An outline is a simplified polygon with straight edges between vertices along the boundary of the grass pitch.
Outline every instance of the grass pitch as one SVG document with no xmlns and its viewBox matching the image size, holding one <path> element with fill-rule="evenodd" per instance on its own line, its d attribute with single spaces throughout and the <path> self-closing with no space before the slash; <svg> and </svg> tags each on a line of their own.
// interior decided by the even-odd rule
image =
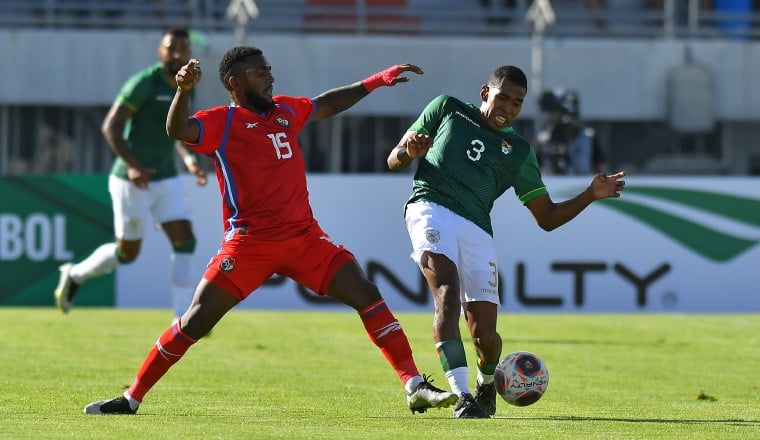
<svg viewBox="0 0 760 440">
<path fill-rule="evenodd" d="M 550 379 L 547 394 L 533 406 L 518 408 L 499 400 L 493 420 L 454 420 L 450 408 L 412 415 L 406 407 L 402 385 L 377 349 L 369 342 L 355 313 L 236 311 L 224 318 L 210 337 L 196 344 L 147 396 L 136 416 L 86 416 L 81 411 L 88 402 L 117 396 L 128 386 L 147 351 L 170 322 L 170 311 L 75 308 L 68 317 L 53 309 L 0 308 L 0 438 L 151 439 L 338 439 L 465 439 L 527 438 L 556 439 L 760 439 L 760 314 L 694 315 L 501 314 L 499 328 L 504 341 L 504 354 L 523 349 L 540 355 L 549 367 Z M 433 374 L 436 386 L 448 387 L 433 350 L 430 314 L 397 313 L 412 345 L 420 371 Z M 471 366 L 475 358 L 469 341 L 465 342 Z"/>
</svg>

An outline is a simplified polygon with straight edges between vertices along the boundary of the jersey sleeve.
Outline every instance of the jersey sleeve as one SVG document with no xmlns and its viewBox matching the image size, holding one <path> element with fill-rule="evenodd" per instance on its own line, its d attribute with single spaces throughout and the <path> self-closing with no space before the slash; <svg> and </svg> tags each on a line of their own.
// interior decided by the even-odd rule
<svg viewBox="0 0 760 440">
<path fill-rule="evenodd" d="M 292 128 L 299 131 L 309 122 L 316 108 L 313 99 L 306 97 L 296 97 L 281 95 L 273 97 L 273 100 L 292 115 L 294 125 Z"/>
<path fill-rule="evenodd" d="M 208 154 L 214 152 L 222 145 L 223 139 L 228 123 L 228 117 L 232 117 L 232 108 L 221 106 L 196 112 L 192 117 L 198 122 L 200 129 L 199 137 L 196 143 L 183 143 L 196 152 L 202 154 Z"/>
<path fill-rule="evenodd" d="M 419 116 L 409 129 L 409 131 L 415 131 L 421 134 L 425 134 L 430 136 L 434 136 L 440 125 L 442 118 L 444 106 L 449 98 L 449 96 L 444 94 L 437 97 L 427 104 Z"/>
<path fill-rule="evenodd" d="M 524 205 L 530 201 L 542 195 L 548 194 L 548 191 L 541 177 L 537 159 L 532 148 L 530 148 L 526 157 L 519 169 L 514 181 L 514 186 L 515 193 Z"/>
<path fill-rule="evenodd" d="M 130 77 L 122 87 L 116 99 L 118 103 L 127 107 L 134 112 L 140 109 L 149 97 L 151 89 L 151 78 L 148 71 L 144 70 Z"/>
</svg>

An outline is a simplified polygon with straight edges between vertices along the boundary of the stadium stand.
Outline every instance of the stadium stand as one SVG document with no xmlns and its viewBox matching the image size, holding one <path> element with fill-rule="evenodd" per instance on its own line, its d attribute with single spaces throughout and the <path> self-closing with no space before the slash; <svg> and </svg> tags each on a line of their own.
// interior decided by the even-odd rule
<svg viewBox="0 0 760 440">
<path fill-rule="evenodd" d="M 525 16 L 533 0 L 254 0 L 261 14 L 247 24 L 247 30 L 256 35 L 336 37 L 414 36 L 427 39 L 464 38 L 472 42 L 503 39 L 513 42 L 530 36 L 532 28 Z M 633 41 L 656 42 L 680 40 L 704 43 L 704 47 L 730 40 L 757 44 L 760 37 L 760 2 L 747 0 L 551 0 L 558 21 L 546 29 L 545 36 L 569 45 L 578 41 Z M 104 172 L 111 164 L 111 154 L 100 135 L 100 125 L 109 105 L 106 101 L 56 102 L 29 99 L 5 81 L 4 100 L 0 100 L 0 174 L 63 172 Z M 656 104 L 647 119 L 613 118 L 599 112 L 591 123 L 606 144 L 620 147 L 608 154 L 611 165 L 632 164 L 631 170 L 659 172 L 678 170 L 703 173 L 743 172 L 760 175 L 760 147 L 751 150 L 760 127 L 745 116 L 755 108 L 743 92 L 736 92 L 732 104 L 741 111 L 729 110 L 728 119 L 718 120 L 715 129 L 701 136 L 680 137 L 662 120 L 655 120 Z M 170 26 L 189 27 L 198 34 L 231 33 L 235 21 L 226 14 L 232 0 L 0 0 L 0 30 L 11 43 L 19 31 L 35 37 L 24 41 L 43 39 L 58 32 L 148 34 Z M 384 172 L 384 158 L 394 136 L 410 124 L 410 115 L 367 114 L 338 117 L 334 125 L 316 124 L 304 133 L 302 142 L 309 171 L 352 172 Z M 720 146 L 729 142 L 736 146 L 731 164 L 720 163 Z M 531 135 L 532 121 L 527 117 L 516 121 L 518 131 Z M 374 150 L 348 148 L 357 144 L 374 146 Z M 663 160 L 661 156 L 669 144 L 673 152 Z M 646 100 L 658 102 L 659 96 L 647 95 Z M 104 65 L 103 76 L 114 72 Z M 29 73 L 29 83 L 38 77 Z"/>
<path fill-rule="evenodd" d="M 364 1 L 348 0 L 307 0 L 306 5 L 306 13 L 304 17 L 304 31 L 328 32 L 369 33 L 384 33 L 388 34 L 401 33 L 406 34 L 417 33 L 422 20 L 419 16 L 410 15 L 407 0 L 368 0 Z"/>
<path fill-rule="evenodd" d="M 252 26 L 266 32 L 386 34 L 409 33 L 437 36 L 462 35 L 487 36 L 522 34 L 531 30 L 524 17 L 533 0 L 254 0 L 261 14 Z M 760 34 L 760 16 L 757 12 L 738 8 L 735 2 L 720 0 L 690 2 L 686 0 L 553 0 L 552 5 L 560 20 L 546 30 L 547 35 L 592 37 L 599 36 L 639 37 L 686 36 L 702 38 L 718 38 L 728 36 L 757 39 Z M 229 29 L 230 19 L 225 15 L 231 0 L 3 0 L 0 4 L 0 28 L 29 27 L 52 28 L 139 29 L 184 25 L 207 31 Z M 698 6 L 689 11 L 691 3 Z"/>
</svg>

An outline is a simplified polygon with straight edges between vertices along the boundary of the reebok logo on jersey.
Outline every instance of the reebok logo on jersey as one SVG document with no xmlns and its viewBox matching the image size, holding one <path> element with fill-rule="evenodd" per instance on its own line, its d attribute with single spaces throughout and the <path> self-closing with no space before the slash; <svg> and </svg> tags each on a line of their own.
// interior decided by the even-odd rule
<svg viewBox="0 0 760 440">
<path fill-rule="evenodd" d="M 259 122 L 249 122 L 245 124 L 246 128 L 252 128 L 256 127 L 259 123 Z"/>
<path fill-rule="evenodd" d="M 399 322 L 395 321 L 381 328 L 375 332 L 376 334 L 376 338 L 379 339 L 385 336 L 394 331 L 398 331 L 401 330 L 401 326 Z"/>
<path fill-rule="evenodd" d="M 289 121 L 280 115 L 278 115 L 276 119 L 277 123 L 282 126 L 284 127 L 288 127 L 289 125 Z"/>
</svg>

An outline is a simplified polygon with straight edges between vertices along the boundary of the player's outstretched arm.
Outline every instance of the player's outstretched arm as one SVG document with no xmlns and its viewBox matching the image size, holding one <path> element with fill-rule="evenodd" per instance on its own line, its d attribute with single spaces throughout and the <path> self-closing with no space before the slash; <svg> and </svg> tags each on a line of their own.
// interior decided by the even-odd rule
<svg viewBox="0 0 760 440">
<path fill-rule="evenodd" d="M 546 231 L 550 231 L 568 222 L 574 218 L 594 201 L 596 200 L 614 197 L 620 197 L 620 193 L 624 188 L 626 182 L 621 179 L 626 175 L 623 171 L 612 175 L 599 174 L 594 177 L 589 187 L 577 196 L 559 203 L 554 203 L 548 195 L 544 195 L 530 201 L 526 205 L 533 215 L 540 227 Z"/>
<path fill-rule="evenodd" d="M 177 84 L 177 88 L 167 116 L 166 127 L 167 133 L 170 137 L 184 142 L 193 143 L 197 143 L 200 133 L 200 128 L 198 122 L 193 119 L 189 118 L 189 111 L 191 91 L 194 86 L 200 81 L 202 74 L 199 61 L 195 59 L 191 59 L 188 63 L 179 70 L 175 77 Z"/>
<path fill-rule="evenodd" d="M 319 95 L 313 99 L 316 105 L 316 110 L 311 120 L 319 120 L 327 118 L 339 113 L 351 107 L 365 97 L 374 90 L 382 86 L 390 87 L 403 82 L 408 82 L 409 78 L 401 75 L 405 72 L 412 72 L 418 74 L 424 74 L 423 70 L 419 67 L 411 64 L 401 64 L 392 66 L 365 79 L 352 84 L 328 90 Z"/>
</svg>

